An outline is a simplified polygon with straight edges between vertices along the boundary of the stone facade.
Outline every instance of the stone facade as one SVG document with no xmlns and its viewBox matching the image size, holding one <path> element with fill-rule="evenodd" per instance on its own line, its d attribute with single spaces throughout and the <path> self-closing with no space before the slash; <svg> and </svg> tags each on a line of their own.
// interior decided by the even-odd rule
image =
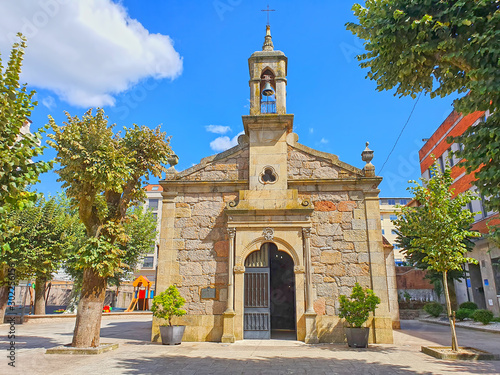
<svg viewBox="0 0 500 375">
<path fill-rule="evenodd" d="M 186 300 L 187 315 L 177 320 L 187 325 L 184 339 L 190 341 L 212 341 L 233 342 L 244 338 L 249 329 L 246 322 L 247 308 L 245 278 L 251 270 L 246 262 L 250 254 L 258 254 L 266 244 L 273 244 L 279 253 L 289 256 L 294 266 L 287 271 L 293 280 L 294 296 L 292 306 L 296 339 L 308 342 L 344 342 L 343 324 L 337 315 L 339 294 L 349 294 L 356 282 L 372 289 L 383 300 L 369 321 L 372 342 L 392 343 L 392 304 L 394 289 L 388 281 L 389 268 L 394 266 L 391 249 L 383 251 L 377 186 L 381 181 L 370 162 L 373 152 L 367 148 L 363 153 L 364 169 L 359 169 L 343 162 L 335 155 L 317 151 L 298 143 L 298 137 L 293 131 L 293 115 L 285 114 L 286 58 L 282 52 L 269 50 L 270 33 L 268 29 L 267 50 L 257 52 L 249 59 L 251 78 L 251 116 L 243 116 L 245 134 L 239 137 L 237 146 L 220 154 L 203 159 L 199 164 L 179 173 L 169 173 L 164 181 L 159 181 L 163 188 L 163 197 L 157 293 L 175 283 Z M 260 102 L 261 72 L 272 72 L 273 66 L 279 69 L 271 80 L 276 93 L 276 113 L 260 114 Z M 155 318 L 153 325 L 152 340 L 158 340 L 158 322 Z M 210 298 L 202 297 L 202 289 L 216 290 Z"/>
</svg>

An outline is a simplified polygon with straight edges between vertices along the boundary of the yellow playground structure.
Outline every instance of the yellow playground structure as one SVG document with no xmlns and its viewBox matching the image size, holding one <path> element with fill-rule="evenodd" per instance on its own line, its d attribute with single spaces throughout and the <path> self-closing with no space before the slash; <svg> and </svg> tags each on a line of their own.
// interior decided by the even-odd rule
<svg viewBox="0 0 500 375">
<path fill-rule="evenodd" d="M 150 291 L 152 284 L 146 277 L 141 275 L 133 282 L 134 292 L 132 300 L 129 306 L 126 311 L 127 312 L 134 311 L 137 305 L 137 310 L 149 310 L 149 298 L 152 298 L 153 290 Z"/>
</svg>

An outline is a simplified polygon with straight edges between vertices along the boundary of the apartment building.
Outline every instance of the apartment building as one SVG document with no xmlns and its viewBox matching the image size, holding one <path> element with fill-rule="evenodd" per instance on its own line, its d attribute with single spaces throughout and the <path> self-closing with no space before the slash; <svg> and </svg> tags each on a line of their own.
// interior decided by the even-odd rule
<svg viewBox="0 0 500 375">
<path fill-rule="evenodd" d="M 397 213 L 401 212 L 400 206 L 406 206 L 412 199 L 408 197 L 400 197 L 398 198 L 380 198 L 380 208 L 381 222 L 382 234 L 394 248 L 394 257 L 396 265 L 403 265 L 405 258 L 401 248 L 396 244 L 396 240 L 397 234 L 395 226 L 393 222 L 397 217 Z"/>
<path fill-rule="evenodd" d="M 475 192 L 479 199 L 473 201 L 463 209 L 468 209 L 475 214 L 475 222 L 472 228 L 484 234 L 488 231 L 487 224 L 498 221 L 498 212 L 487 211 L 484 206 L 485 197 L 481 196 L 472 184 L 475 179 L 474 174 L 469 174 L 459 165 L 460 159 L 452 152 L 459 150 L 463 145 L 457 143 L 449 144 L 446 139 L 451 136 L 458 136 L 464 133 L 469 127 L 474 126 L 487 119 L 489 112 L 476 112 L 465 116 L 456 112 L 452 112 L 426 142 L 419 152 L 420 165 L 422 177 L 427 179 L 432 177 L 430 168 L 435 159 L 443 172 L 447 163 L 451 168 L 451 175 L 454 180 L 452 185 L 455 195 L 468 190 Z M 474 240 L 475 245 L 469 256 L 478 260 L 479 264 L 468 264 L 464 266 L 468 272 L 465 282 L 455 282 L 458 303 L 469 301 L 474 301 L 480 308 L 492 310 L 495 314 L 500 314 L 500 249 L 484 237 Z"/>
</svg>

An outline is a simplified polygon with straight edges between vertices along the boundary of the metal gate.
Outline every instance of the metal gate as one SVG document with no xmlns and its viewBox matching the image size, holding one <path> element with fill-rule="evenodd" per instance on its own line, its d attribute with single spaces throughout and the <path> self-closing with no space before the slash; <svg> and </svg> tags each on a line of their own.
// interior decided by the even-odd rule
<svg viewBox="0 0 500 375">
<path fill-rule="evenodd" d="M 271 330 L 270 323 L 270 281 L 269 258 L 268 244 L 264 244 L 260 250 L 249 255 L 245 262 L 244 289 L 244 339 L 270 339 L 270 334 Z"/>
</svg>

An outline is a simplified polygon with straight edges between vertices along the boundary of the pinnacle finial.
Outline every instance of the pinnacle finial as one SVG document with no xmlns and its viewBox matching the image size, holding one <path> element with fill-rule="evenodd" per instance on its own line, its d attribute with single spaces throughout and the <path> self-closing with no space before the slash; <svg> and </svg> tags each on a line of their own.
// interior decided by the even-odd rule
<svg viewBox="0 0 500 375">
<path fill-rule="evenodd" d="M 266 34 L 264 43 L 262 49 L 264 51 L 272 51 L 274 50 L 274 46 L 272 40 L 270 29 L 270 25 L 266 25 Z"/>
<path fill-rule="evenodd" d="M 371 162 L 372 161 L 374 152 L 368 148 L 369 142 L 366 142 L 366 146 L 365 150 L 361 153 L 362 159 L 362 160 L 366 162 L 366 164 L 364 168 L 363 169 L 366 177 L 371 177 L 375 176 L 375 168 Z"/>
</svg>

